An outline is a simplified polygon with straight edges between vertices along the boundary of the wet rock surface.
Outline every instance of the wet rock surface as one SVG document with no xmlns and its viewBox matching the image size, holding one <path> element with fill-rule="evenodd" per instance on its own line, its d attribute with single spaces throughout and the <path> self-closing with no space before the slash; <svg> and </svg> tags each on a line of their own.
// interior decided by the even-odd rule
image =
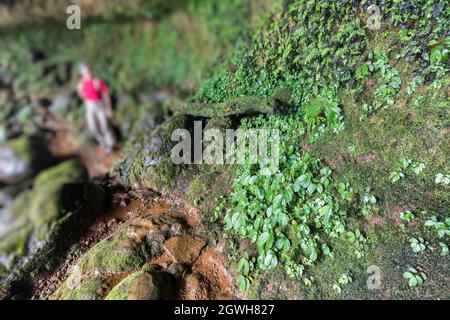
<svg viewBox="0 0 450 320">
<path fill-rule="evenodd" d="M 40 171 L 52 164 L 52 157 L 41 141 L 37 139 L 25 137 L 8 141 L 8 142 L 0 146 L 0 181 L 8 184 L 21 182 L 32 177 Z"/>
<path fill-rule="evenodd" d="M 162 298 L 161 289 L 163 291 L 166 283 L 160 278 L 164 277 L 155 273 L 153 274 L 146 271 L 139 271 L 131 274 L 116 285 L 109 293 L 106 297 L 106 300 L 158 300 Z"/>
<path fill-rule="evenodd" d="M 235 290 L 231 275 L 224 266 L 227 260 L 219 247 L 207 248 L 207 243 L 202 237 L 191 234 L 196 230 L 187 225 L 182 213 L 182 208 L 171 208 L 160 203 L 143 203 L 139 206 L 130 206 L 134 212 L 134 217 L 120 227 L 112 234 L 88 250 L 78 262 L 71 267 L 66 279 L 48 298 L 53 299 L 88 299 L 127 300 L 178 299 L 206 299 L 235 298 L 238 294 Z M 154 205 L 155 209 L 149 208 L 148 205 Z"/>
</svg>

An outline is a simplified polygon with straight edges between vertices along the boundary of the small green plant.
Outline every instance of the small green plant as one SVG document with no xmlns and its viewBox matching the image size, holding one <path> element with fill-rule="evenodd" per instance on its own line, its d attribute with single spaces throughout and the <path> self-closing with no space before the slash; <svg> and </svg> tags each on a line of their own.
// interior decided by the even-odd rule
<svg viewBox="0 0 450 320">
<path fill-rule="evenodd" d="M 430 57 L 430 63 L 433 64 L 437 64 L 444 63 L 448 61 L 450 49 L 449 48 L 443 45 L 437 45 L 431 50 Z"/>
<path fill-rule="evenodd" d="M 438 221 L 437 217 L 432 215 L 431 219 L 427 220 L 425 223 L 425 227 L 434 229 L 437 233 L 438 237 L 441 238 L 450 237 L 450 218 L 447 218 L 443 221 Z"/>
<path fill-rule="evenodd" d="M 403 157 L 399 161 L 400 164 L 403 169 L 407 169 L 413 162 L 411 159 Z"/>
<path fill-rule="evenodd" d="M 373 65 L 374 71 L 380 72 L 380 78 L 379 84 L 374 93 L 374 98 L 372 103 L 363 103 L 363 109 L 366 114 L 372 113 L 386 106 L 392 106 L 395 102 L 395 98 L 401 86 L 402 81 L 399 75 L 399 70 L 391 66 L 389 62 L 389 52 L 386 50 L 377 50 L 369 52 L 369 59 L 374 60 Z M 361 120 L 365 120 L 364 116 Z M 360 70 L 364 72 L 366 70 Z"/>
<path fill-rule="evenodd" d="M 395 171 L 390 174 L 389 178 L 392 183 L 396 183 L 397 182 L 401 179 L 405 177 L 405 174 L 403 172 Z"/>
<path fill-rule="evenodd" d="M 449 248 L 445 243 L 441 242 L 439 242 L 439 245 L 441 249 L 440 255 L 443 256 L 447 256 L 449 253 Z"/>
<path fill-rule="evenodd" d="M 342 274 L 341 276 L 336 283 L 334 283 L 332 288 L 335 290 L 337 294 L 340 294 L 342 291 L 342 286 L 344 286 L 352 282 L 353 282 L 353 278 L 350 275 L 346 274 Z"/>
<path fill-rule="evenodd" d="M 435 177 L 435 184 L 450 185 L 450 176 L 449 174 L 437 173 Z"/>
<path fill-rule="evenodd" d="M 348 183 L 344 183 L 340 182 L 342 183 L 338 183 L 338 192 L 340 193 L 342 200 L 343 200 L 349 203 L 351 202 L 353 193 L 353 189 L 350 187 Z"/>
<path fill-rule="evenodd" d="M 392 172 L 390 175 L 389 179 L 390 179 L 392 183 L 394 183 L 405 177 L 405 173 L 407 169 L 419 176 L 424 170 L 425 170 L 426 166 L 425 164 L 420 162 L 416 162 L 408 158 L 404 157 L 400 159 L 398 163 L 397 170 Z"/>
<path fill-rule="evenodd" d="M 371 189 L 370 188 L 366 188 L 366 193 L 363 195 L 362 200 L 362 206 L 361 213 L 363 216 L 367 216 L 372 213 L 375 205 L 376 205 L 377 201 L 376 197 L 372 194 L 370 193 Z"/>
<path fill-rule="evenodd" d="M 373 63 L 368 62 L 360 65 L 357 70 L 355 75 L 357 79 L 363 79 L 365 78 L 373 72 L 374 68 L 372 64 Z"/>
<path fill-rule="evenodd" d="M 340 117 L 341 111 L 339 106 L 339 102 L 336 97 L 336 94 L 331 90 L 326 91 L 319 97 L 305 107 L 305 120 L 309 128 L 315 125 L 319 125 L 324 120 L 326 120 L 328 124 L 332 126 L 337 124 Z"/>
<path fill-rule="evenodd" d="M 411 211 L 407 210 L 409 211 L 401 212 L 400 211 L 400 216 L 401 220 L 405 221 L 406 222 L 410 222 L 415 218 L 414 214 Z"/>
<path fill-rule="evenodd" d="M 238 280 L 239 289 L 242 291 L 247 291 L 250 286 L 250 272 L 254 269 L 254 265 L 253 261 L 249 260 L 248 259 L 243 257 L 244 258 L 241 258 L 238 264 L 238 269 L 240 273 L 237 280 Z"/>
<path fill-rule="evenodd" d="M 412 166 L 412 171 L 417 175 L 419 175 L 423 172 L 426 167 L 424 163 L 414 163 Z"/>
<path fill-rule="evenodd" d="M 414 287 L 422 285 L 426 279 L 427 278 L 425 273 L 420 271 L 415 268 L 409 266 L 408 271 L 407 271 L 403 273 L 403 277 L 408 283 L 409 287 Z"/>
<path fill-rule="evenodd" d="M 213 216 L 211 218 L 210 222 L 216 222 L 221 216 L 225 207 L 227 202 L 226 199 L 221 196 L 220 198 L 221 200 L 216 208 L 215 208 Z"/>
<path fill-rule="evenodd" d="M 425 240 L 423 238 L 419 237 L 417 238 L 411 237 L 409 240 L 410 245 L 414 253 L 418 253 L 423 251 L 427 248 L 427 244 Z"/>
<path fill-rule="evenodd" d="M 418 87 L 424 83 L 425 79 L 423 76 L 416 76 L 412 81 L 410 85 L 407 89 L 407 93 L 408 95 L 412 95 L 417 89 Z"/>
<path fill-rule="evenodd" d="M 348 242 L 355 246 L 354 255 L 359 259 L 363 257 L 364 257 L 364 247 L 367 240 L 360 231 L 361 230 L 357 229 L 354 231 L 348 231 L 346 235 L 347 237 Z"/>
</svg>

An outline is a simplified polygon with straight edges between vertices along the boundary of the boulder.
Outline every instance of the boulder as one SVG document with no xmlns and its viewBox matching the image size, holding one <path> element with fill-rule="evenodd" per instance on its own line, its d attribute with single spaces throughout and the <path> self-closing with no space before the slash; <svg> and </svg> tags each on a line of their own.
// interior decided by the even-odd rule
<svg viewBox="0 0 450 320">
<path fill-rule="evenodd" d="M 133 145 L 130 153 L 123 159 L 121 169 L 119 174 L 120 182 L 127 186 L 135 187 L 140 186 L 157 190 L 161 190 L 171 185 L 181 172 L 182 166 L 173 164 L 171 157 L 171 150 L 175 143 L 171 141 L 172 132 L 176 129 L 186 128 L 189 124 L 188 117 L 183 115 L 177 115 L 170 118 L 163 123 L 156 127 L 150 135 L 142 137 Z"/>
<path fill-rule="evenodd" d="M 3 211 L 0 223 L 0 264 L 11 271 L 23 257 L 27 261 L 32 261 L 36 267 L 43 264 L 48 260 L 52 260 L 58 252 L 64 250 L 68 243 L 61 239 L 66 239 L 79 230 L 82 226 L 82 217 L 102 210 L 105 197 L 104 191 L 94 185 L 89 183 L 86 169 L 80 164 L 72 159 L 49 169 L 43 171 L 36 177 L 33 188 L 20 193 L 14 200 L 11 206 Z"/>
<path fill-rule="evenodd" d="M 10 141 L 0 146 L 0 182 L 9 183 L 17 183 L 33 177 L 39 172 L 52 164 L 52 157 L 42 141 L 34 138 L 22 137 Z"/>
</svg>

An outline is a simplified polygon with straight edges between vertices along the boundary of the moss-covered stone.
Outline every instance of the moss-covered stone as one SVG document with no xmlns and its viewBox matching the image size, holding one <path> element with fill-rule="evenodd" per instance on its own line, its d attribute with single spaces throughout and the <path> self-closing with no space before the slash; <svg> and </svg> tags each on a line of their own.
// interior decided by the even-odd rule
<svg viewBox="0 0 450 320">
<path fill-rule="evenodd" d="M 74 293 L 66 293 L 72 291 L 78 292 L 83 285 L 87 279 L 95 279 L 101 277 L 95 282 L 102 282 L 101 287 L 110 289 L 117 283 L 118 279 L 122 279 L 124 274 L 135 273 L 141 270 L 153 275 L 153 268 L 142 267 L 152 258 L 162 254 L 162 245 L 164 238 L 164 234 L 160 231 L 158 226 L 152 222 L 152 216 L 138 221 L 127 223 L 110 236 L 104 239 L 91 248 L 72 269 L 66 281 L 50 296 L 55 299 L 62 299 L 68 296 L 73 296 Z M 143 289 L 135 294 L 142 294 L 148 288 L 139 286 L 143 277 L 149 276 L 137 274 L 141 280 L 130 284 L 133 277 L 122 283 L 111 296 L 118 299 L 123 296 L 121 292 L 132 285 L 137 288 Z M 80 288 L 77 282 L 83 283 Z M 151 291 L 156 294 L 157 291 Z"/>
<path fill-rule="evenodd" d="M 149 256 L 146 252 L 145 248 L 140 245 L 134 248 L 128 248 L 128 244 L 124 241 L 124 237 L 121 233 L 119 236 L 111 237 L 102 241 L 92 248 L 82 259 L 78 264 L 83 273 L 90 274 L 95 274 L 95 272 L 109 272 L 116 273 L 125 272 L 136 269 L 144 263 Z"/>
<path fill-rule="evenodd" d="M 31 195 L 29 211 L 30 213 L 30 218 L 34 225 L 44 229 L 66 214 L 77 211 L 82 205 L 84 189 L 86 188 L 85 184 L 88 180 L 88 175 L 86 170 L 82 165 L 75 161 L 71 160 L 42 172 L 36 177 L 32 194 Z"/>
<path fill-rule="evenodd" d="M 171 140 L 172 132 L 177 129 L 182 129 L 188 127 L 189 123 L 187 117 L 182 115 L 178 115 L 172 117 L 157 127 L 155 129 L 149 137 L 142 137 L 138 145 L 133 146 L 131 152 L 132 156 L 128 155 L 121 170 L 122 181 L 124 184 L 133 186 L 138 185 L 160 190 L 172 184 L 181 171 L 183 167 L 173 164 L 171 157 L 171 149 L 174 144 Z"/>
<path fill-rule="evenodd" d="M 54 256 L 59 250 L 63 250 L 67 243 L 59 241 L 60 237 L 70 237 L 73 233 L 78 231 L 81 225 L 82 217 L 87 213 L 92 214 L 103 209 L 105 195 L 103 190 L 98 187 L 87 182 L 88 176 L 85 168 L 76 161 L 68 161 L 42 172 L 37 176 L 32 190 L 28 190 L 17 196 L 12 206 L 5 211 L 4 223 L 6 226 L 0 234 L 0 257 L 7 258 L 6 267 L 11 270 L 19 258 L 30 255 L 29 261 L 36 267 L 46 264 L 47 259 L 54 260 Z"/>
<path fill-rule="evenodd" d="M 98 300 L 103 298 L 106 291 L 107 291 L 107 287 L 106 283 L 103 278 L 99 277 L 85 278 L 79 285 L 73 287 L 69 285 L 67 281 L 62 284 L 49 298 L 51 300 Z"/>
<path fill-rule="evenodd" d="M 155 242 L 148 243 L 144 240 L 138 242 L 129 235 L 133 234 L 133 230 L 129 225 L 125 227 L 97 244 L 91 249 L 86 254 L 78 263 L 77 265 L 82 274 L 87 275 L 92 275 L 98 273 L 119 273 L 132 271 L 137 269 L 141 266 L 152 256 L 160 251 L 160 245 Z"/>
<path fill-rule="evenodd" d="M 161 298 L 160 292 L 157 286 L 155 285 L 153 277 L 151 274 L 145 271 L 139 271 L 129 275 L 115 286 L 106 297 L 106 300 L 157 300 Z"/>
</svg>

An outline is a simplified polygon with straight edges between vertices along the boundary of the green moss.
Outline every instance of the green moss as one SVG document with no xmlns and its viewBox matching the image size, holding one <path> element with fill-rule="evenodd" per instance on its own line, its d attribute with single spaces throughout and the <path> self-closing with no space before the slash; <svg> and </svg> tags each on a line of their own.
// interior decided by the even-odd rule
<svg viewBox="0 0 450 320">
<path fill-rule="evenodd" d="M 155 286 L 152 275 L 151 275 L 145 271 L 139 271 L 129 275 L 114 287 L 107 296 L 104 300 L 120 300 L 143 299 L 159 299 L 159 290 Z M 138 292 L 139 290 L 143 290 L 143 292 Z M 147 293 L 149 296 L 147 297 Z"/>
<path fill-rule="evenodd" d="M 353 253 L 354 247 L 344 239 L 335 240 L 330 246 L 334 256 L 332 257 L 323 257 L 313 268 L 309 268 L 306 276 L 312 277 L 313 281 L 310 286 L 300 285 L 300 290 L 304 298 L 309 299 L 363 299 L 366 297 L 365 282 L 366 276 L 364 267 L 367 263 L 365 259 L 357 259 Z M 333 284 L 337 283 L 342 274 L 350 274 L 355 281 L 345 286 L 342 286 L 342 293 L 338 294 L 333 288 Z"/>
<path fill-rule="evenodd" d="M 80 163 L 70 160 L 44 171 L 36 177 L 29 205 L 29 215 L 31 219 L 36 227 L 42 229 L 39 233 L 44 236 L 50 225 L 60 218 L 83 207 L 83 198 L 88 194 L 84 193 L 88 190 L 87 183 L 88 177 L 86 169 Z"/>
<path fill-rule="evenodd" d="M 171 186 L 175 179 L 178 177 L 182 170 L 181 170 L 180 166 L 174 165 L 169 155 L 165 155 L 167 156 L 161 159 L 158 165 L 147 168 L 145 172 L 144 179 L 148 186 L 154 186 L 157 190 L 161 190 L 163 188 Z"/>
<path fill-rule="evenodd" d="M 107 288 L 103 279 L 99 277 L 94 277 L 92 278 L 88 278 L 82 281 L 79 285 L 74 288 L 69 288 L 67 281 L 62 284 L 49 298 L 51 300 L 97 300 L 102 299 Z"/>
<path fill-rule="evenodd" d="M 144 264 L 148 258 L 154 254 L 160 249 L 158 244 L 152 244 L 149 246 L 145 243 L 135 243 L 130 239 L 128 239 L 126 233 L 128 229 L 124 229 L 117 233 L 103 240 L 90 249 L 77 265 L 83 274 L 95 274 L 95 272 L 110 273 L 118 273 L 131 271 L 135 270 Z"/>
<path fill-rule="evenodd" d="M 144 164 L 144 159 L 142 155 L 137 155 L 133 160 L 133 161 L 129 169 L 127 174 L 128 174 L 127 178 L 129 185 L 133 185 L 140 182 L 145 171 Z"/>
<path fill-rule="evenodd" d="M 171 155 L 171 149 L 173 145 L 171 138 L 172 132 L 177 129 L 182 129 L 188 127 L 188 122 L 186 117 L 182 115 L 177 115 L 170 118 L 156 128 L 149 137 L 142 137 L 141 146 L 140 150 L 131 150 L 134 155 L 129 168 L 124 168 L 127 183 L 131 185 L 136 184 L 159 190 L 171 186 L 182 171 L 182 166 L 176 165 L 172 162 Z"/>
<path fill-rule="evenodd" d="M 37 176 L 34 182 L 35 189 L 40 187 L 52 189 L 59 187 L 64 184 L 69 183 L 85 182 L 88 181 L 88 175 L 87 171 L 84 166 L 75 160 L 69 160 L 42 172 Z"/>
<path fill-rule="evenodd" d="M 211 129 L 218 129 L 222 132 L 224 133 L 226 129 L 231 129 L 234 127 L 232 121 L 231 117 L 212 117 L 207 123 L 204 129 L 205 131 Z"/>
<path fill-rule="evenodd" d="M 437 123 L 442 123 L 442 112 L 446 111 L 439 102 L 442 98 L 435 98 L 442 96 L 438 90 L 434 99 L 430 96 L 430 103 L 418 109 L 414 109 L 406 103 L 408 97 L 403 97 L 398 100 L 398 104 L 382 110 L 365 121 L 361 122 L 357 119 L 362 111 L 361 107 L 347 91 L 342 94 L 343 102 L 346 107 L 345 115 L 348 119 L 346 128 L 337 134 L 327 134 L 315 143 L 313 153 L 317 156 L 334 162 L 336 166 L 336 173 L 340 179 L 349 181 L 351 186 L 358 193 L 363 195 L 365 188 L 370 187 L 380 200 L 384 210 L 388 213 L 390 209 L 398 205 L 410 205 L 443 214 L 449 206 L 450 196 L 434 184 L 434 177 L 437 172 L 445 172 L 450 155 L 448 141 L 441 138 L 442 127 L 437 127 Z M 410 170 L 404 170 L 407 177 L 394 184 L 389 180 L 389 176 L 392 171 L 399 170 L 399 160 L 402 156 L 425 164 L 426 168 L 422 174 L 418 176 Z M 354 151 L 350 152 L 351 147 Z"/>
<path fill-rule="evenodd" d="M 373 298 L 405 299 L 448 299 L 450 286 L 447 279 L 450 275 L 450 262 L 448 257 L 442 257 L 435 251 L 427 250 L 419 254 L 413 253 L 409 244 L 408 239 L 413 235 L 423 233 L 422 228 L 419 224 L 416 231 L 409 230 L 405 233 L 400 232 L 398 228 L 394 226 L 392 222 L 387 221 L 381 225 L 374 227 L 368 232 L 369 247 L 368 251 L 369 255 L 367 264 L 377 265 L 381 269 L 382 283 L 382 289 L 371 292 Z M 402 275 L 410 266 L 419 267 L 427 274 L 427 279 L 423 285 L 413 290 L 408 286 Z M 434 239 L 429 234 L 420 234 L 428 240 L 431 246 L 437 247 L 438 239 Z"/>
<path fill-rule="evenodd" d="M 32 232 L 31 226 L 27 225 L 23 225 L 21 228 L 12 230 L 6 234 L 0 237 L 0 255 L 7 255 L 9 256 L 8 260 L 4 266 L 0 264 L 0 268 L 11 271 L 13 267 L 19 258 L 23 256 L 27 253 L 28 241 Z"/>
<path fill-rule="evenodd" d="M 208 188 L 212 181 L 211 180 L 211 175 L 207 174 L 206 175 L 202 175 L 198 177 L 193 181 L 192 181 L 187 190 L 187 199 L 190 203 L 194 205 L 198 205 L 202 199 L 206 196 L 207 196 L 207 192 Z"/>
</svg>

